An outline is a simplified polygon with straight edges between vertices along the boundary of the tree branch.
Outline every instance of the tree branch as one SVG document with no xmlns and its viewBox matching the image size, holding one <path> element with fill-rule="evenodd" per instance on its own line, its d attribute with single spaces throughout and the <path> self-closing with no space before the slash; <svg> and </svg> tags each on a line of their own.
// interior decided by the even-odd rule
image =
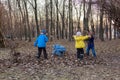
<svg viewBox="0 0 120 80">
<path fill-rule="evenodd" d="M 29 4 L 33 7 L 34 10 L 35 8 L 35 6 L 28 0 L 27 0 Z"/>
<path fill-rule="evenodd" d="M 58 7 L 57 8 L 57 3 L 58 2 L 54 1 L 57 9 L 58 9 L 59 14 L 60 12 L 61 18 L 63 16 Z"/>
</svg>

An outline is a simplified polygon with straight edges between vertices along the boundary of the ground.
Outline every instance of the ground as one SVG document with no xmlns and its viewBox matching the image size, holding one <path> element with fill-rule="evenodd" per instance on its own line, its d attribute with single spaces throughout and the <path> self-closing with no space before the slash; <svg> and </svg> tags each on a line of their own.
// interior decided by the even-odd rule
<svg viewBox="0 0 120 80">
<path fill-rule="evenodd" d="M 35 56 L 37 52 L 37 48 L 35 47 L 33 47 L 33 42 L 27 43 L 29 42 L 23 42 L 19 41 L 18 44 L 17 49 L 16 47 L 15 52 L 10 50 L 9 48 L 4 49 L 0 49 L 0 80 L 120 80 L 120 40 L 105 41 L 103 42 L 96 40 L 95 42 L 95 46 L 97 54 L 97 59 L 94 59 L 91 54 L 91 56 L 87 58 L 86 56 L 84 59 L 85 60 L 81 62 L 76 60 L 76 50 L 74 47 L 74 40 L 73 42 L 69 42 L 65 40 L 61 40 L 59 41 L 49 42 L 47 45 L 47 51 L 49 55 L 48 57 L 49 59 L 48 60 L 44 60 L 43 55 L 42 55 L 40 60 L 36 59 Z M 51 55 L 52 49 L 52 45 L 56 43 L 58 43 L 63 45 L 67 48 L 67 52 L 65 53 L 64 57 L 59 57 L 55 56 L 55 57 Z M 15 53 L 18 55 L 13 55 L 11 54 Z"/>
</svg>

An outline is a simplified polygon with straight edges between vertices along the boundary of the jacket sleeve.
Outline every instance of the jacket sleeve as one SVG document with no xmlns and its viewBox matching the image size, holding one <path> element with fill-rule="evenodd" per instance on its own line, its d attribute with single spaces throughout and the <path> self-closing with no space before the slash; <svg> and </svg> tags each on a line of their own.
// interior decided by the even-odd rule
<svg viewBox="0 0 120 80">
<path fill-rule="evenodd" d="M 38 37 L 34 43 L 35 48 L 36 47 L 38 43 Z"/>
<path fill-rule="evenodd" d="M 89 37 L 88 36 L 84 36 L 83 39 L 84 40 L 88 39 Z"/>
<path fill-rule="evenodd" d="M 84 40 L 88 38 L 88 36 L 76 37 L 78 36 L 73 36 L 76 41 L 80 40 Z"/>
<path fill-rule="evenodd" d="M 45 42 L 48 42 L 48 38 L 49 37 L 45 36 Z"/>
</svg>

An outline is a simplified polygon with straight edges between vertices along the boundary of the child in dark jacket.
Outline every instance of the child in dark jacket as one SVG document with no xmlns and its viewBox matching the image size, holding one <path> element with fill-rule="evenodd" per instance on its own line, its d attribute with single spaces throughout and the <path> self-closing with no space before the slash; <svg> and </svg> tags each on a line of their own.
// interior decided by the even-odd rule
<svg viewBox="0 0 120 80">
<path fill-rule="evenodd" d="M 91 32 L 90 30 L 89 35 L 91 35 L 91 36 L 88 40 L 86 51 L 87 56 L 89 56 L 89 52 L 91 48 L 92 52 L 92 53 L 95 58 L 96 58 L 96 53 L 94 43 L 94 38 L 92 30 Z"/>
<path fill-rule="evenodd" d="M 39 35 L 34 43 L 35 48 L 37 45 L 38 49 L 38 53 L 37 58 L 40 58 L 42 50 L 44 54 L 44 58 L 47 59 L 46 46 L 47 41 L 48 43 L 48 37 L 46 35 L 46 30 L 42 30 L 40 35 Z"/>
</svg>

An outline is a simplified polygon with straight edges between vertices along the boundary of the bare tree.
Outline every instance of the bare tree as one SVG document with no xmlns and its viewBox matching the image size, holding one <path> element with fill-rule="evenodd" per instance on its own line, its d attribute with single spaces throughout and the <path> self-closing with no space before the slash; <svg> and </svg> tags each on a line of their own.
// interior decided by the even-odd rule
<svg viewBox="0 0 120 80">
<path fill-rule="evenodd" d="M 28 28 L 29 33 L 28 31 L 29 42 L 30 40 L 31 42 L 31 35 L 30 30 L 31 32 L 30 28 L 29 19 L 28 9 L 27 6 L 27 2 L 24 0 L 25 10 L 26 16 L 26 20 Z"/>
<path fill-rule="evenodd" d="M 48 0 L 45 0 L 45 8 L 46 14 L 45 12 L 46 16 L 45 14 L 46 18 L 46 29 L 48 33 L 48 38 L 49 36 L 49 18 L 48 7 L 49 5 Z"/>
<path fill-rule="evenodd" d="M 111 29 L 112 31 L 111 27 L 111 23 L 112 23 L 110 18 L 109 23 L 110 23 L 109 26 L 110 26 L 109 30 L 110 36 L 109 40 L 113 39 L 112 38 L 112 33 Z"/>
<path fill-rule="evenodd" d="M 60 9 L 58 7 L 58 1 L 55 1 L 55 3 L 57 10 L 57 14 L 59 11 L 59 13 L 61 17 L 62 23 L 61 32 L 62 30 L 61 34 L 61 38 L 64 39 L 65 33 L 65 6 L 66 0 L 63 0 L 62 12 L 60 12 Z M 62 4 L 61 2 L 60 4 Z"/>
<path fill-rule="evenodd" d="M 72 0 L 69 0 L 69 41 L 73 40 L 72 39 L 72 37 L 73 31 L 72 33 L 73 29 L 72 31 L 73 27 L 73 26 L 72 13 Z"/>
<path fill-rule="evenodd" d="M 3 47 L 5 47 L 4 41 L 4 37 L 1 29 L 2 27 L 2 18 L 3 14 L 2 16 L 3 12 L 2 14 L 2 8 L 3 10 L 2 5 L 0 1 L 0 48 Z"/>
<path fill-rule="evenodd" d="M 90 20 L 92 32 L 95 33 L 94 21 L 93 20 L 92 11 L 91 14 L 91 22 Z"/>
<path fill-rule="evenodd" d="M 50 41 L 52 41 L 53 33 L 53 2 L 54 1 L 50 0 L 50 7 L 51 11 L 50 14 L 51 20 L 50 33 Z"/>
<path fill-rule="evenodd" d="M 12 11 L 11 2 L 12 1 L 8 0 L 8 4 L 9 12 L 9 22 L 10 20 L 9 25 L 11 29 L 10 34 L 12 41 L 13 39 L 13 30 L 12 32 L 13 28 L 12 20 L 13 22 L 12 15 Z"/>
<path fill-rule="evenodd" d="M 40 32 L 38 22 L 38 14 L 37 11 L 38 13 L 37 8 L 37 0 L 34 0 L 34 4 L 33 4 L 28 0 L 27 0 L 31 5 L 33 7 L 35 18 L 36 25 L 37 35 L 38 36 Z"/>
<path fill-rule="evenodd" d="M 58 6 L 58 0 L 56 0 L 56 5 L 57 11 L 56 9 L 57 18 L 56 25 L 57 23 L 56 30 L 57 39 L 59 39 L 59 35 L 58 30 L 59 32 L 58 28 L 59 30 L 59 19 Z"/>
<path fill-rule="evenodd" d="M 81 31 L 80 23 L 81 13 L 82 4 L 80 2 L 79 4 L 79 8 L 75 7 L 78 5 L 74 4 L 77 2 L 74 2 L 73 4 L 76 11 L 77 21 L 78 22 L 77 29 Z"/>
<path fill-rule="evenodd" d="M 88 5 L 87 13 L 85 9 L 86 5 L 86 0 L 83 0 L 83 7 L 84 13 L 83 26 L 85 31 L 89 31 L 89 19 L 91 11 L 92 0 L 89 0 Z"/>
<path fill-rule="evenodd" d="M 104 35 L 103 22 L 103 0 L 101 0 L 100 6 L 101 4 L 100 11 L 100 21 L 99 34 L 99 38 L 102 40 L 100 41 L 104 41 Z"/>
</svg>

